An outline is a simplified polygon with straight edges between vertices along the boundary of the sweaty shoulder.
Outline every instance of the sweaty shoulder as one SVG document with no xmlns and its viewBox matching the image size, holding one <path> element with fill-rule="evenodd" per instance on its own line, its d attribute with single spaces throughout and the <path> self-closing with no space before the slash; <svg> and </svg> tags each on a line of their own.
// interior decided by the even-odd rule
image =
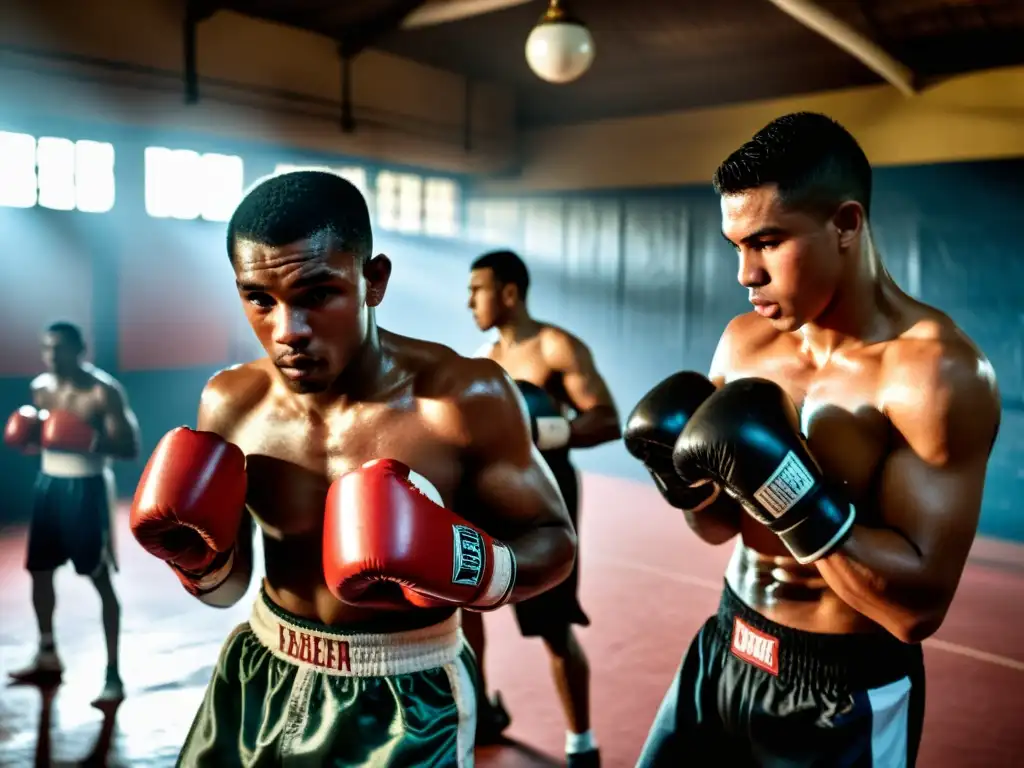
<svg viewBox="0 0 1024 768">
<path fill-rule="evenodd" d="M 954 454 L 959 446 L 982 445 L 990 448 L 999 426 L 1001 408 L 995 372 L 987 358 L 949 318 L 938 312 L 920 320 L 887 345 L 882 357 L 882 384 L 883 408 L 893 422 L 911 441 L 915 438 L 929 447 L 930 458 L 941 463 Z M 950 443 L 949 437 L 956 437 L 955 443 Z"/>
<path fill-rule="evenodd" d="M 587 345 L 578 337 L 564 329 L 553 325 L 543 325 L 539 333 L 539 338 L 542 355 L 546 360 L 556 363 L 565 358 L 572 358 L 580 352 L 588 349 Z"/>
<path fill-rule="evenodd" d="M 112 392 L 118 395 L 124 395 L 124 390 L 121 384 L 110 374 L 104 370 L 92 365 L 85 368 L 95 383 L 95 385 L 105 392 Z"/>
<path fill-rule="evenodd" d="M 745 370 L 752 358 L 779 340 L 784 335 L 773 327 L 770 321 L 753 312 L 748 312 L 734 317 L 727 325 L 720 338 L 712 361 L 709 378 L 725 380 L 730 379 L 730 373 Z"/>
<path fill-rule="evenodd" d="M 421 370 L 417 388 L 417 396 L 442 402 L 446 405 L 436 415 L 445 420 L 444 431 L 457 435 L 457 439 L 466 447 L 478 446 L 502 439 L 513 440 L 519 432 L 525 433 L 525 421 L 516 386 L 501 366 L 489 358 L 467 358 L 442 345 L 431 344 L 429 352 L 430 364 Z"/>
<path fill-rule="evenodd" d="M 263 400 L 270 388 L 272 380 L 265 360 L 261 359 L 227 368 L 216 373 L 207 383 L 201 395 L 197 425 L 200 430 L 211 431 L 227 437 L 236 423 Z"/>
<path fill-rule="evenodd" d="M 497 379 L 509 380 L 499 364 L 487 357 L 464 357 L 448 347 L 437 343 L 406 339 L 403 351 L 407 366 L 417 368 L 417 395 L 434 399 L 445 399 L 458 402 L 469 396 L 477 396 Z"/>
</svg>

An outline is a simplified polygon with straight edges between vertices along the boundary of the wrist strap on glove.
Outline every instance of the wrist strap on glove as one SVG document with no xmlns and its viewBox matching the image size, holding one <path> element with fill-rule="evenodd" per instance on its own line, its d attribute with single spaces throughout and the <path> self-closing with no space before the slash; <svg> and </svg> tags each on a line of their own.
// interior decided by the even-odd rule
<svg viewBox="0 0 1024 768">
<path fill-rule="evenodd" d="M 468 608 L 477 612 L 493 611 L 508 603 L 512 595 L 517 573 L 517 568 L 515 556 L 511 549 L 503 543 L 495 541 L 492 548 L 492 553 L 494 562 L 490 580 L 483 594 Z"/>
<path fill-rule="evenodd" d="M 218 553 L 214 558 L 209 567 L 202 573 L 196 573 L 184 570 L 172 562 L 167 562 L 188 591 L 195 596 L 201 596 L 214 591 L 222 585 L 230 575 L 234 566 L 234 546 L 229 551 Z"/>
</svg>

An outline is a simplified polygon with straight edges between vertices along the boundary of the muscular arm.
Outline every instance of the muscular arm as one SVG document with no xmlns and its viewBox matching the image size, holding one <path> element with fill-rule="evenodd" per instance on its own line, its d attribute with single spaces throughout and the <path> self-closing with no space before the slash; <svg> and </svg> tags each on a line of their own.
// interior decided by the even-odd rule
<svg viewBox="0 0 1024 768">
<path fill-rule="evenodd" d="M 938 630 L 952 601 L 976 533 L 988 459 L 999 421 L 1000 407 L 992 369 L 973 356 L 969 359 L 938 359 L 914 371 L 918 386 L 904 388 L 886 408 L 894 427 L 902 434 L 904 444 L 890 455 L 882 471 L 878 513 L 887 526 L 879 529 L 856 524 L 843 547 L 817 565 L 823 578 L 843 600 L 905 642 L 919 642 Z"/>
<path fill-rule="evenodd" d="M 236 538 L 232 570 L 226 581 L 216 589 L 200 596 L 200 600 L 210 606 L 225 608 L 233 606 L 244 596 L 250 586 L 253 570 L 253 545 L 255 526 L 247 507 L 242 512 Z M 231 442 L 232 430 L 238 416 L 228 389 L 227 380 L 233 375 L 238 375 L 236 370 L 230 369 L 217 374 L 208 382 L 201 396 L 197 420 L 197 430 L 212 432 Z"/>
<path fill-rule="evenodd" d="M 139 427 L 137 419 L 129 404 L 123 388 L 115 382 L 102 385 L 102 398 L 103 416 L 101 428 L 98 432 L 94 452 L 121 459 L 136 459 L 139 451 Z"/>
<path fill-rule="evenodd" d="M 512 602 L 523 600 L 548 590 L 568 577 L 576 556 L 576 536 L 563 500 L 547 465 L 532 443 L 524 404 L 514 384 L 498 365 L 488 360 L 479 359 L 462 362 L 472 372 L 473 386 L 467 387 L 461 406 L 468 434 L 467 463 L 470 502 L 475 508 L 459 512 L 508 545 L 516 558 L 517 573 Z"/>
<path fill-rule="evenodd" d="M 589 348 L 569 334 L 556 329 L 548 329 L 541 348 L 547 365 L 554 371 L 561 374 L 564 388 L 578 414 L 570 423 L 571 432 L 569 446 L 573 448 L 586 448 L 621 439 L 621 429 L 617 409 L 606 384 L 597 369 Z"/>
</svg>

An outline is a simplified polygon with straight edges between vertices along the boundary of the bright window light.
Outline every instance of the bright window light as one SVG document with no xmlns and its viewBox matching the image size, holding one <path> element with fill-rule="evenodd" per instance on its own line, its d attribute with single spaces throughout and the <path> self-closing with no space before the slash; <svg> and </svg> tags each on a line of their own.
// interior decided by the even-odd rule
<svg viewBox="0 0 1024 768">
<path fill-rule="evenodd" d="M 398 230 L 407 233 L 417 233 L 421 231 L 423 226 L 423 180 L 418 176 L 407 174 L 400 175 L 398 206 Z"/>
<path fill-rule="evenodd" d="M 36 156 L 38 187 L 38 205 L 51 209 L 67 211 L 74 210 L 76 202 L 75 165 L 75 146 L 73 142 L 65 138 L 43 137 L 38 139 Z"/>
<path fill-rule="evenodd" d="M 387 171 L 379 171 L 376 178 L 376 193 L 377 223 L 382 229 L 389 230 L 397 229 L 398 223 L 399 180 L 398 175 Z"/>
<path fill-rule="evenodd" d="M 201 197 L 200 215 L 205 220 L 223 222 L 228 221 L 242 198 L 244 187 L 244 165 L 241 157 L 218 154 L 205 154 L 200 157 L 200 173 L 198 193 Z"/>
<path fill-rule="evenodd" d="M 177 150 L 161 147 L 148 147 L 145 151 L 145 197 L 147 214 L 156 218 L 169 218 L 189 220 L 201 217 L 210 221 L 227 221 L 242 197 L 244 184 L 244 166 L 241 157 L 221 154 L 200 154 L 191 150 Z"/>
<path fill-rule="evenodd" d="M 455 236 L 458 231 L 458 211 L 459 189 L 457 184 L 453 180 L 438 178 L 429 178 L 425 180 L 423 227 L 427 235 L 450 237 Z"/>
<path fill-rule="evenodd" d="M 115 154 L 113 145 L 108 143 L 84 140 L 76 142 L 75 170 L 75 192 L 77 208 L 81 211 L 92 213 L 105 213 L 113 208 L 115 201 Z"/>
<path fill-rule="evenodd" d="M 35 137 L 25 134 L 0 131 L 0 206 L 8 207 L 29 208 L 37 205 L 36 148 Z"/>
<path fill-rule="evenodd" d="M 63 211 L 78 210 L 90 213 L 105 213 L 113 207 L 115 198 L 114 149 L 110 143 L 83 140 L 75 142 L 61 137 L 42 137 L 38 139 L 26 134 L 0 132 L 0 206 L 17 207 L 32 207 L 36 205 Z"/>
<path fill-rule="evenodd" d="M 193 219 L 198 217 L 200 211 L 198 196 L 192 195 L 188 179 L 194 176 L 198 165 L 198 153 L 188 150 L 173 150 L 161 147 L 146 147 L 144 155 L 145 177 L 145 204 L 147 213 L 152 217 L 161 218 Z"/>
</svg>

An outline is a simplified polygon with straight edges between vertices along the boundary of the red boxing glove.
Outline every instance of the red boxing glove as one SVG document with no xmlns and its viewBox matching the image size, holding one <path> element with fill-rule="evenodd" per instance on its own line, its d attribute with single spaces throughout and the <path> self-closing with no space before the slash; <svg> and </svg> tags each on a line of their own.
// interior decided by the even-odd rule
<svg viewBox="0 0 1024 768">
<path fill-rule="evenodd" d="M 78 416 L 70 412 L 61 410 L 54 410 L 49 413 L 42 426 L 41 442 L 43 447 L 50 450 L 79 453 L 83 454 L 90 453 L 94 450 L 97 436 L 96 431 L 86 422 Z"/>
<path fill-rule="evenodd" d="M 42 427 L 45 412 L 41 413 L 33 406 L 27 405 L 21 407 L 10 416 L 6 423 L 4 434 L 4 441 L 6 445 L 24 453 L 36 453 L 40 446 Z"/>
<path fill-rule="evenodd" d="M 392 459 L 371 461 L 334 482 L 328 493 L 325 514 L 323 565 L 328 587 L 339 600 L 357 605 L 437 607 L 460 606 L 481 610 L 495 609 L 509 601 L 515 581 L 515 557 L 508 547 L 432 500 L 409 481 L 409 467 Z M 405 602 L 375 595 L 371 587 L 377 582 L 391 582 L 400 586 Z"/>
<path fill-rule="evenodd" d="M 245 457 L 240 449 L 215 434 L 178 427 L 163 437 L 149 460 L 138 485 L 130 513 L 130 528 L 144 549 L 171 565 L 189 592 L 199 595 L 216 589 L 231 573 L 235 540 L 244 510 L 246 491 Z"/>
</svg>

